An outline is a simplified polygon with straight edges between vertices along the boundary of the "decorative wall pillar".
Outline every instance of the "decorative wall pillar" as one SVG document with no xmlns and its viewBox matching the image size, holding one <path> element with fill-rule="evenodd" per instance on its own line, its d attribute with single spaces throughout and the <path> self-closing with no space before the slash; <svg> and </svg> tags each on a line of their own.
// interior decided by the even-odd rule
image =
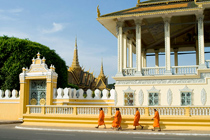
<svg viewBox="0 0 210 140">
<path fill-rule="evenodd" d="M 132 40 L 130 38 L 128 45 L 129 43 L 129 58 L 128 56 L 129 62 L 128 60 L 129 64 L 129 66 L 128 64 L 129 68 L 132 68 L 133 66 L 133 51 Z"/>
<path fill-rule="evenodd" d="M 127 68 L 127 34 L 123 34 L 123 68 Z"/>
<path fill-rule="evenodd" d="M 199 69 L 204 69 L 206 68 L 205 61 L 204 46 L 204 26 L 203 22 L 204 18 L 203 12 L 197 15 L 198 25 L 198 48 L 199 52 L 198 50 L 199 54 Z"/>
<path fill-rule="evenodd" d="M 166 69 L 165 74 L 169 75 L 173 74 L 171 73 L 171 69 L 170 54 L 170 17 L 164 17 L 164 24 L 165 38 L 165 65 Z"/>
<path fill-rule="evenodd" d="M 153 50 L 155 51 L 155 67 L 159 67 L 159 53 L 158 55 L 159 51 L 158 49 Z"/>
<path fill-rule="evenodd" d="M 123 28 L 122 30 L 123 26 L 122 28 L 123 24 L 123 21 L 118 21 L 117 24 L 117 28 L 116 26 L 117 31 L 118 43 L 118 71 L 116 75 L 116 77 L 123 76 L 122 73 L 122 65 L 123 63 L 122 62 L 123 58 L 122 54 L 123 56 L 122 51 L 123 53 L 122 47 L 123 49 Z"/>
<path fill-rule="evenodd" d="M 142 65 L 141 50 L 141 27 L 142 19 L 137 19 L 136 21 L 135 19 L 136 29 L 136 74 L 134 75 L 138 76 L 142 76 L 142 71 L 141 73 Z"/>
</svg>

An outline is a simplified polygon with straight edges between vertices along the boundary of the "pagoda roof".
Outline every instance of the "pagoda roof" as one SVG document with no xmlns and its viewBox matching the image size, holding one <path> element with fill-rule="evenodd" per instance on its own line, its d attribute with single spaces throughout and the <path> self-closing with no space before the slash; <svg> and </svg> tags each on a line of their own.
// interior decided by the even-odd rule
<svg viewBox="0 0 210 140">
<path fill-rule="evenodd" d="M 139 4 L 136 5 L 136 7 L 131 8 L 115 12 L 103 15 L 100 16 L 99 19 L 101 18 L 105 18 L 112 17 L 110 18 L 120 17 L 137 16 L 141 16 L 149 14 L 158 14 L 158 12 L 165 13 L 170 13 L 175 11 L 173 10 L 195 10 L 199 9 L 199 6 L 193 1 L 195 0 L 187 0 L 189 1 L 183 0 L 167 0 L 169 1 L 161 0 L 159 1 L 155 0 L 151 0 L 149 1 L 143 2 Z M 206 0 L 206 1 L 210 1 L 210 0 Z"/>
<path fill-rule="evenodd" d="M 167 16 L 172 17 L 170 23 L 171 21 L 171 29 L 170 33 L 171 39 L 171 47 L 176 48 L 182 46 L 183 50 L 186 48 L 186 50 L 193 50 L 195 42 L 196 34 L 196 25 L 197 21 L 195 15 L 203 11 L 205 26 L 205 43 L 210 43 L 210 28 L 209 24 L 210 20 L 210 0 L 149 0 L 142 2 L 138 3 L 135 7 L 115 12 L 103 15 L 100 15 L 100 11 L 97 12 L 99 16 L 97 19 L 102 25 L 116 37 L 117 37 L 117 32 L 116 27 L 118 21 L 124 21 L 123 28 L 123 32 L 129 32 L 129 34 L 134 36 L 128 38 L 135 40 L 135 19 L 142 18 L 142 26 L 141 24 L 142 30 L 142 45 L 144 49 L 153 51 L 155 49 L 161 49 L 161 47 L 164 52 L 164 24 L 163 17 Z M 133 41 L 133 46 L 135 46 L 135 41 Z M 133 49 L 133 53 L 135 53 L 135 49 Z"/>
</svg>

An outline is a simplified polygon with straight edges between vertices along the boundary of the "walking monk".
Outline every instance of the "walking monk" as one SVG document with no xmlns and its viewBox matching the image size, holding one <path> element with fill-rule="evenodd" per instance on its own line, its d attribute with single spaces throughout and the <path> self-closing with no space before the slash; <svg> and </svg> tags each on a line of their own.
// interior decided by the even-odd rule
<svg viewBox="0 0 210 140">
<path fill-rule="evenodd" d="M 122 129 L 120 124 L 121 124 L 122 119 L 121 114 L 118 107 L 117 109 L 116 107 L 116 111 L 115 116 L 111 117 L 114 118 L 113 125 L 112 123 L 112 128 L 117 128 L 117 130 L 118 130 Z"/>
<path fill-rule="evenodd" d="M 99 126 L 104 125 L 104 130 L 106 127 L 106 126 L 104 122 L 104 116 L 105 118 L 104 112 L 102 108 L 99 109 L 100 112 L 98 120 L 98 126 L 94 128 L 99 128 Z"/>
<path fill-rule="evenodd" d="M 141 126 L 141 129 L 143 129 L 143 126 L 139 124 L 140 116 L 140 114 L 137 107 L 136 109 L 136 113 L 135 114 L 133 126 L 135 126 L 135 128 L 132 130 L 136 130 L 136 125 L 137 126 Z"/>
<path fill-rule="evenodd" d="M 152 121 L 154 118 L 154 121 L 153 125 L 154 129 L 151 130 L 154 131 L 155 131 L 155 127 L 158 127 L 160 129 L 157 131 L 161 131 L 160 124 L 159 123 L 160 119 L 158 111 L 155 109 L 154 110 L 155 114 L 153 118 L 152 117 Z"/>
</svg>

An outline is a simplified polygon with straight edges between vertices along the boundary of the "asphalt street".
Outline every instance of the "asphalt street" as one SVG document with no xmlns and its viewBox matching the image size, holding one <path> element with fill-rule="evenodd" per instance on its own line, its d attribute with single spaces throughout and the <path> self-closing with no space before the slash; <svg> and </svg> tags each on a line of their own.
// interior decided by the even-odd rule
<svg viewBox="0 0 210 140">
<path fill-rule="evenodd" d="M 59 131 L 33 130 L 27 130 L 14 128 L 19 124 L 3 124 L 1 125 L 0 126 L 0 140 L 83 140 L 81 139 L 88 140 L 199 140 L 210 140 L 210 136 L 180 136 L 160 135 L 155 135 L 137 134 L 129 134 L 109 133 L 98 133 L 78 132 L 63 132 Z"/>
</svg>

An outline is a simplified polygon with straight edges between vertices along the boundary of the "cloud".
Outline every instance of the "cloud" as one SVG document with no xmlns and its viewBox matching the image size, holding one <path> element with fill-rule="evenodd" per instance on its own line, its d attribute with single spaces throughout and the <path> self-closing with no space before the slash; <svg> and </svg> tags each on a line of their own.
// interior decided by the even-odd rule
<svg viewBox="0 0 210 140">
<path fill-rule="evenodd" d="M 64 26 L 62 24 L 53 22 L 53 28 L 49 29 L 44 29 L 40 32 L 45 33 L 46 33 L 46 34 L 58 32 L 64 29 Z"/>
</svg>

